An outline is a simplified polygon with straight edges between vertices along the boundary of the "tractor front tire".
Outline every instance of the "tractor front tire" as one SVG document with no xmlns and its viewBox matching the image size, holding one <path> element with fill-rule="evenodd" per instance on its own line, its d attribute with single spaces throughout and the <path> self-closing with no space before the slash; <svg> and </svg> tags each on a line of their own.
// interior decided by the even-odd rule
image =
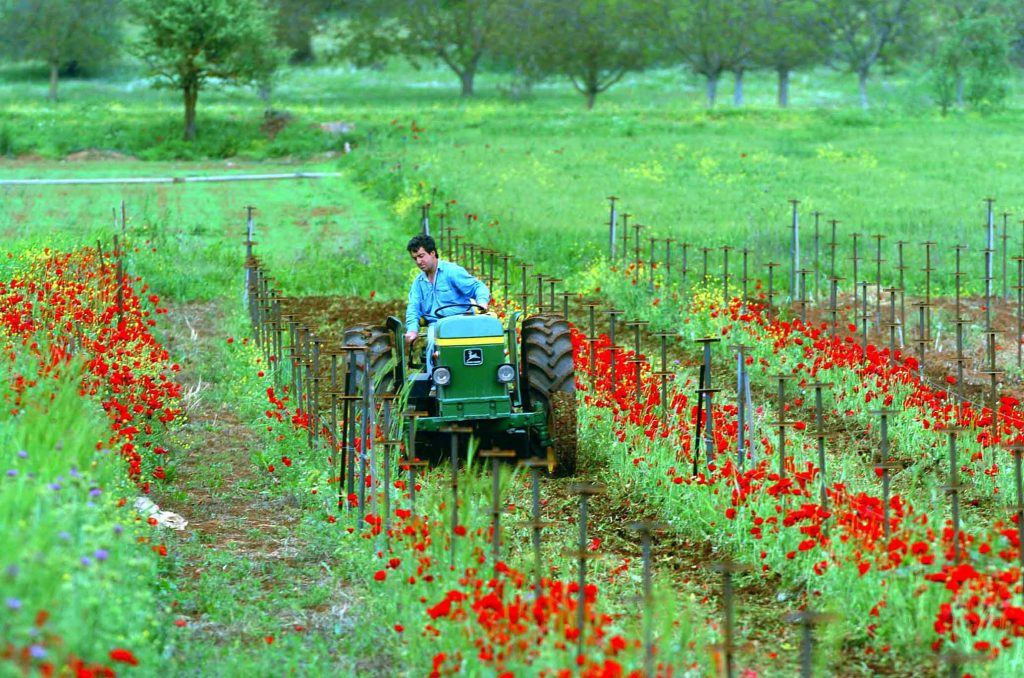
<svg viewBox="0 0 1024 678">
<path fill-rule="evenodd" d="M 525 395 L 526 407 L 532 411 L 543 410 L 547 418 L 549 435 L 552 441 L 556 475 L 571 475 L 576 472 L 578 443 L 577 434 L 577 411 L 574 360 L 570 324 L 564 317 L 552 314 L 539 314 L 523 320 L 521 339 L 521 358 L 526 384 Z"/>
<path fill-rule="evenodd" d="M 344 329 L 342 346 L 364 346 L 368 350 L 355 352 L 355 374 L 358 381 L 353 385 L 357 388 L 362 386 L 365 378 L 364 374 L 369 364 L 370 379 L 376 379 L 378 375 L 387 369 L 389 362 L 394 354 L 392 343 L 392 334 L 386 327 L 365 323 L 361 323 Z M 394 387 L 394 379 L 392 374 L 385 374 L 380 380 L 378 389 L 384 392 L 389 391 Z M 349 359 L 346 355 L 343 359 L 347 370 Z"/>
</svg>

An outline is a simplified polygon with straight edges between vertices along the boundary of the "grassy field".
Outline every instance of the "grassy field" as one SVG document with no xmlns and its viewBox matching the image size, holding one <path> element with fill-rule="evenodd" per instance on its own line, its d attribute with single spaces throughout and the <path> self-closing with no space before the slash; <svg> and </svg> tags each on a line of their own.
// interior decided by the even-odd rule
<svg viewBox="0 0 1024 678">
<path fill-rule="evenodd" d="M 264 103 L 248 90 L 203 93 L 200 100 L 198 144 L 178 142 L 180 112 L 177 97 L 128 78 L 63 83 L 61 103 L 45 103 L 45 85 L 30 68 L 0 70 L 0 157 L 0 179 L 186 175 L 311 170 L 342 171 L 346 178 L 279 182 L 142 186 L 0 186 L 0 230 L 9 253 L 90 245 L 117 232 L 112 211 L 126 201 L 132 246 L 128 266 L 177 307 L 174 327 L 156 327 L 188 370 L 214 382 L 206 412 L 174 440 L 183 461 L 168 464 L 171 481 L 163 496 L 173 504 L 201 496 L 213 519 L 233 526 L 219 535 L 243 547 L 214 551 L 197 536 L 170 542 L 172 553 L 144 604 L 160 607 L 145 620 L 157 634 L 145 659 L 170 661 L 179 675 L 190 675 L 197 662 L 221 662 L 227 675 L 327 671 L 387 674 L 410 656 L 394 642 L 375 645 L 350 633 L 363 618 L 379 622 L 396 606 L 379 590 L 364 597 L 345 583 L 366 580 L 374 566 L 341 548 L 325 520 L 331 506 L 307 496 L 309 475 L 270 477 L 265 470 L 303 442 L 294 436 L 281 441 L 263 432 L 265 377 L 253 377 L 255 351 L 227 349 L 223 339 L 248 333 L 240 310 L 246 205 L 255 206 L 257 252 L 289 295 L 403 296 L 411 273 L 403 242 L 416 230 L 421 203 L 446 204 L 462 235 L 502 249 L 573 285 L 595 285 L 594 261 L 606 252 L 608 194 L 651 233 L 710 247 L 726 244 L 753 249 L 758 264 L 787 257 L 790 198 L 800 199 L 806 250 L 813 209 L 840 221 L 839 237 L 845 251 L 854 232 L 863 233 L 861 256 L 873 257 L 871 234 L 883 233 L 890 266 L 896 239 L 907 240 L 912 278 L 923 264 L 921 241 L 937 240 L 935 285 L 949 292 L 952 244 L 969 243 L 968 266 L 978 287 L 986 196 L 997 198 L 996 210 L 1024 214 L 1015 172 L 1024 129 L 1019 91 L 1007 110 L 986 115 L 958 112 L 944 118 L 928 106 L 920 73 L 873 80 L 874 111 L 857 111 L 854 78 L 822 71 L 795 78 L 791 111 L 774 110 L 771 77 L 750 77 L 745 109 L 732 107 L 727 90 L 717 110 L 705 110 L 701 82 L 673 71 L 630 77 L 586 113 L 582 99 L 563 83 L 543 83 L 524 101 L 511 101 L 497 76 L 481 76 L 477 98 L 459 100 L 456 80 L 440 68 L 416 72 L 395 64 L 385 70 L 356 72 L 340 66 L 287 71 L 275 87 L 272 106 L 295 117 L 273 140 L 261 131 Z M 244 510 L 280 514 L 292 528 L 245 529 L 249 516 L 230 506 L 234 482 L 248 499 Z M 266 562 L 252 554 L 293 545 L 293 536 L 304 552 L 295 562 Z M 69 161 L 65 157 L 91 148 L 120 154 L 111 160 Z M 355 124 L 354 132 L 332 137 L 316 126 L 333 120 Z M 327 624 L 325 612 L 362 604 L 341 626 Z M 220 445 L 211 464 L 188 451 L 203 445 Z M 168 629 L 172 619 L 204 620 L 186 633 Z M 58 517 L 49 513 L 41 539 L 57 531 Z M 370 665 L 355 658 L 376 652 L 384 659 Z M 1024 246 L 1013 225 L 1012 252 Z M 841 258 L 839 273 L 850 275 L 850 263 Z M 17 265 L 0 260 L 5 277 Z M 307 636 L 287 628 L 314 628 Z"/>
</svg>

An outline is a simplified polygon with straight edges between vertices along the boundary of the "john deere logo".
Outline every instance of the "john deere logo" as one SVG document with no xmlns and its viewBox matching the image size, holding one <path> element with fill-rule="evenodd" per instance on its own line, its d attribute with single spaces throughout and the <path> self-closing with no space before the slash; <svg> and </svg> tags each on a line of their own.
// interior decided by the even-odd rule
<svg viewBox="0 0 1024 678">
<path fill-rule="evenodd" d="M 464 349 L 464 365 L 471 366 L 481 365 L 483 362 L 483 356 L 482 349 L 478 348 Z"/>
</svg>

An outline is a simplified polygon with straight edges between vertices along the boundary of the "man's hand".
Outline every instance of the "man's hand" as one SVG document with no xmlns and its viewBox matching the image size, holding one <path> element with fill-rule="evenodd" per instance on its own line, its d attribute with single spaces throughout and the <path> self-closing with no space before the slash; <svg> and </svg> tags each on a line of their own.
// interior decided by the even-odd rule
<svg viewBox="0 0 1024 678">
<path fill-rule="evenodd" d="M 418 331 L 408 331 L 404 336 L 406 345 L 409 345 L 417 339 L 419 335 Z"/>
</svg>

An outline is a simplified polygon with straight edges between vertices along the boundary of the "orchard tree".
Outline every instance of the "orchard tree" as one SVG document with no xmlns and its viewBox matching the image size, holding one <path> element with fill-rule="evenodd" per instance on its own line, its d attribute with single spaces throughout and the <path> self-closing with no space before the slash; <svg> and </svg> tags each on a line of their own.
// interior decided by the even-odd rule
<svg viewBox="0 0 1024 678">
<path fill-rule="evenodd" d="M 273 5 L 276 11 L 275 29 L 279 43 L 288 51 L 290 63 L 303 63 L 312 61 L 314 57 L 312 42 L 312 37 L 317 28 L 318 20 L 335 4 L 330 0 L 274 0 Z"/>
<path fill-rule="evenodd" d="M 777 103 L 779 107 L 787 108 L 789 101 L 790 74 L 795 70 L 819 63 L 825 58 L 828 38 L 828 29 L 817 5 L 811 0 L 761 0 L 759 18 L 762 29 L 758 31 L 754 60 L 760 65 L 773 70 L 777 76 Z"/>
<path fill-rule="evenodd" d="M 935 38 L 931 66 L 933 91 L 944 115 L 953 103 L 962 107 L 966 99 L 976 105 L 992 105 L 1001 103 L 1006 95 L 1006 80 L 1010 72 L 1010 63 L 1017 16 L 1020 11 L 1020 4 L 1014 0 L 957 0 L 939 5 L 932 18 L 934 25 L 930 32 Z"/>
<path fill-rule="evenodd" d="M 282 55 L 275 45 L 272 13 L 261 0 L 129 0 L 133 17 L 142 31 L 131 49 L 148 65 L 149 74 L 156 78 L 157 86 L 181 90 L 184 104 L 184 140 L 194 140 L 196 129 L 196 107 L 200 90 L 211 82 L 262 85 L 267 83 L 280 62 Z"/>
<path fill-rule="evenodd" d="M 832 59 L 837 66 L 857 75 L 861 105 L 865 109 L 869 108 L 867 82 L 871 69 L 881 61 L 891 60 L 898 56 L 898 50 L 908 43 L 916 25 L 920 20 L 921 0 L 816 0 L 819 9 L 825 17 L 832 37 Z"/>
<path fill-rule="evenodd" d="M 724 73 L 737 70 L 740 80 L 740 93 L 742 89 L 742 72 L 751 56 L 752 44 L 748 37 L 753 28 L 752 17 L 752 0 L 738 0 L 734 2 L 722 2 L 718 0 L 658 0 L 662 11 L 662 35 L 665 57 L 671 60 L 680 60 L 706 79 L 706 95 L 709 108 L 716 103 L 719 80 Z"/>
<path fill-rule="evenodd" d="M 349 20 L 341 30 L 341 53 L 360 65 L 373 64 L 388 56 L 401 55 L 417 67 L 427 60 L 440 61 L 457 75 L 460 81 L 462 96 L 472 96 L 475 78 L 482 59 L 492 49 L 495 38 L 504 28 L 498 18 L 503 13 L 502 0 L 376 0 L 362 3 L 349 13 Z"/>
<path fill-rule="evenodd" d="M 593 108 L 597 97 L 622 79 L 628 72 L 641 69 L 648 63 L 650 55 L 648 36 L 652 30 L 655 15 L 642 0 L 522 0 L 509 4 L 501 23 L 507 29 L 495 45 L 499 58 L 519 65 L 518 71 L 543 75 L 561 75 L 569 78 L 576 90 L 584 96 L 588 110 Z"/>
<path fill-rule="evenodd" d="M 944 116 L 954 101 L 962 107 L 965 100 L 978 107 L 999 106 L 1007 96 L 1007 79 L 1010 73 L 1010 57 L 1011 37 L 1002 17 L 991 14 L 983 14 L 976 16 L 967 16 L 956 22 L 949 33 L 940 40 L 933 65 L 933 89 Z"/>
<path fill-rule="evenodd" d="M 0 33 L 4 50 L 11 58 L 44 61 L 49 69 L 49 100 L 57 100 L 60 69 L 72 64 L 89 64 L 111 55 L 119 44 L 119 0 L 9 0 L 0 5 Z"/>
</svg>

